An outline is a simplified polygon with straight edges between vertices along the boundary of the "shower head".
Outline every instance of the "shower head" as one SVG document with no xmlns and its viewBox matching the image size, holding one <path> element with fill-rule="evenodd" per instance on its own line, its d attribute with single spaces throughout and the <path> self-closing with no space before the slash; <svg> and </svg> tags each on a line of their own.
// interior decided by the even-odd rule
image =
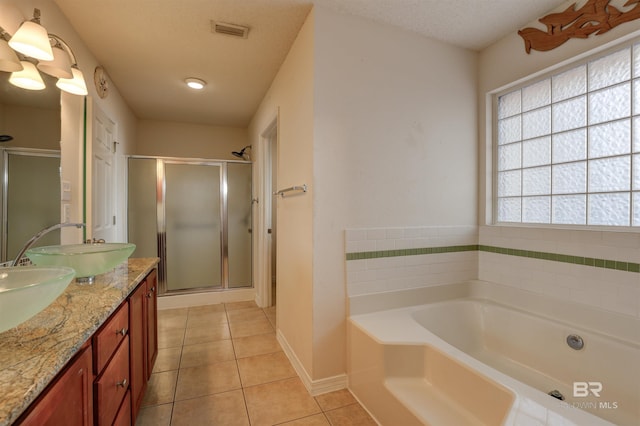
<svg viewBox="0 0 640 426">
<path fill-rule="evenodd" d="M 247 149 L 251 149 L 251 145 L 247 145 L 249 146 L 246 146 L 239 151 L 232 151 L 232 155 L 233 155 L 240 158 L 244 160 L 250 160 L 248 152 L 247 154 L 245 154 L 245 150 Z"/>
</svg>

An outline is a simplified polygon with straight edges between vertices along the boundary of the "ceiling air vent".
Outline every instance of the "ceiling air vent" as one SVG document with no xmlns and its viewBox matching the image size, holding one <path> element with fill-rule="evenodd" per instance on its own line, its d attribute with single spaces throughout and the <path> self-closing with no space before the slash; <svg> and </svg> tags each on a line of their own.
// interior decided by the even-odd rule
<svg viewBox="0 0 640 426">
<path fill-rule="evenodd" d="M 248 37 L 249 28 L 244 26 L 220 22 L 211 21 L 212 32 L 215 33 L 227 35 L 235 37 L 244 38 Z"/>
</svg>

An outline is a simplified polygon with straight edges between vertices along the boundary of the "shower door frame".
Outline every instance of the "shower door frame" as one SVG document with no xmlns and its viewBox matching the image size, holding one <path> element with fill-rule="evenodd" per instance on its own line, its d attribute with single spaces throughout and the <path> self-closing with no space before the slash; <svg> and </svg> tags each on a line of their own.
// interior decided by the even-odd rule
<svg viewBox="0 0 640 426">
<path fill-rule="evenodd" d="M 157 202 L 158 248 L 161 254 L 160 259 L 159 272 L 161 272 L 159 279 L 159 285 L 160 295 L 165 294 L 181 294 L 208 291 L 224 290 L 228 288 L 228 243 L 226 225 L 226 216 L 227 202 L 226 198 L 227 176 L 226 164 L 224 162 L 215 160 L 201 160 L 156 158 L 157 174 L 157 187 L 162 189 L 156 193 L 159 195 Z M 169 290 L 167 287 L 167 277 L 166 262 L 167 258 L 166 229 L 166 164 L 171 164 L 197 166 L 208 166 L 219 167 L 220 179 L 220 185 L 218 194 L 220 203 L 220 209 L 218 217 L 220 220 L 220 281 L 221 285 L 213 287 L 191 287 L 184 289 L 177 289 Z"/>
<path fill-rule="evenodd" d="M 251 280 L 249 286 L 237 287 L 229 287 L 229 280 L 228 237 L 227 184 L 228 174 L 227 165 L 230 163 L 247 164 L 251 166 L 252 161 L 191 158 L 171 157 L 136 155 L 128 155 L 127 164 L 129 159 L 147 159 L 156 161 L 156 220 L 158 256 L 160 260 L 158 267 L 158 295 L 172 295 L 245 289 L 254 288 L 253 278 L 254 274 L 252 269 Z M 175 164 L 209 166 L 216 166 L 220 168 L 220 186 L 219 190 L 220 204 L 219 217 L 221 221 L 220 233 L 221 273 L 221 285 L 214 287 L 192 287 L 183 289 L 167 290 L 166 239 L 166 174 L 165 167 L 166 163 Z M 254 250 L 252 241 L 252 251 Z"/>
<path fill-rule="evenodd" d="M 1 209 L 1 221 L 2 231 L 0 241 L 0 259 L 4 259 L 4 261 L 12 261 L 8 257 L 8 240 L 9 236 L 8 215 L 8 211 L 9 207 L 8 203 L 9 179 L 9 156 L 13 155 L 18 156 L 37 157 L 56 158 L 61 161 L 61 150 L 55 150 L 35 148 L 13 147 L 1 148 L 2 154 L 2 162 L 1 169 L 2 181 L 0 198 L 2 204 Z M 59 175 L 58 184 L 61 184 L 61 177 Z"/>
</svg>

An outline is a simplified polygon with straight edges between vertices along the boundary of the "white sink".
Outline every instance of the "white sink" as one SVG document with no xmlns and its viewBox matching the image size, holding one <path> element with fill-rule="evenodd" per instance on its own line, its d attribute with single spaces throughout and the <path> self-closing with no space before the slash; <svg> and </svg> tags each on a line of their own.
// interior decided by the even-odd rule
<svg viewBox="0 0 640 426">
<path fill-rule="evenodd" d="M 0 268 L 0 333 L 22 323 L 41 311 L 52 303 L 65 289 L 74 277 L 76 271 L 67 267 L 45 267 L 30 266 L 26 267 L 14 267 Z"/>
<path fill-rule="evenodd" d="M 129 243 L 99 243 L 95 244 L 79 244 L 48 246 L 33 248 L 26 251 L 26 255 L 35 265 L 42 266 L 65 266 L 73 268 L 76 272 L 76 279 L 79 281 L 93 281 L 93 277 L 110 271 L 129 257 L 135 249 L 135 244 Z"/>
</svg>

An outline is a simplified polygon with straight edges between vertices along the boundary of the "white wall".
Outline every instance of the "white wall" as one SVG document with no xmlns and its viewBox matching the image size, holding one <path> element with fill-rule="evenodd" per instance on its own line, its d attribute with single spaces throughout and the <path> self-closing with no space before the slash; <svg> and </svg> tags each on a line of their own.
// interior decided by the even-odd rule
<svg viewBox="0 0 640 426">
<path fill-rule="evenodd" d="M 280 189 L 305 183 L 309 185 L 309 192 L 299 196 L 277 199 L 278 244 L 277 249 L 277 323 L 279 336 L 291 350 L 303 369 L 302 375 L 311 374 L 313 366 L 312 316 L 313 304 L 313 285 L 312 264 L 314 247 L 312 231 L 314 182 L 313 155 L 313 136 L 314 118 L 313 114 L 314 62 L 314 11 L 307 18 L 270 88 L 261 103 L 249 127 L 249 134 L 255 158 L 262 158 L 265 146 L 262 135 L 274 121 L 278 119 L 278 160 L 277 181 Z M 254 212 L 265 203 L 255 205 Z M 272 197 L 268 191 L 263 196 Z M 262 182 L 257 175 L 255 181 Z"/>
<path fill-rule="evenodd" d="M 640 235 L 636 232 L 622 232 L 618 230 L 549 229 L 521 226 L 481 226 L 491 223 L 491 123 L 488 93 L 538 72 L 542 72 L 599 48 L 604 48 L 616 41 L 640 30 L 640 21 L 636 20 L 619 26 L 604 34 L 583 39 L 572 39 L 552 51 L 525 53 L 523 40 L 515 31 L 481 52 L 479 57 L 478 84 L 479 114 L 479 215 L 480 223 L 479 243 L 483 245 L 560 254 L 613 261 L 638 263 L 640 259 Z M 532 291 L 633 316 L 640 315 L 640 274 L 631 272 L 493 253 L 481 252 L 479 258 L 479 278 L 519 287 Z M 573 2 L 565 2 L 557 10 L 565 10 Z M 619 6 L 621 1 L 611 2 Z M 530 26 L 540 25 L 533 21 Z"/>
<path fill-rule="evenodd" d="M 346 335 L 346 284 L 344 231 L 348 228 L 375 228 L 447 225 L 475 226 L 477 196 L 476 53 L 435 41 L 389 26 L 316 7 L 314 117 L 314 178 L 313 377 L 318 379 L 337 375 L 345 372 Z"/>
<path fill-rule="evenodd" d="M 149 120 L 139 120 L 137 128 L 137 143 L 134 150 L 134 154 L 141 155 L 175 157 L 181 157 L 240 160 L 233 156 L 230 152 L 241 150 L 244 146 L 249 145 L 248 130 L 243 128 L 235 128 Z"/>
</svg>

